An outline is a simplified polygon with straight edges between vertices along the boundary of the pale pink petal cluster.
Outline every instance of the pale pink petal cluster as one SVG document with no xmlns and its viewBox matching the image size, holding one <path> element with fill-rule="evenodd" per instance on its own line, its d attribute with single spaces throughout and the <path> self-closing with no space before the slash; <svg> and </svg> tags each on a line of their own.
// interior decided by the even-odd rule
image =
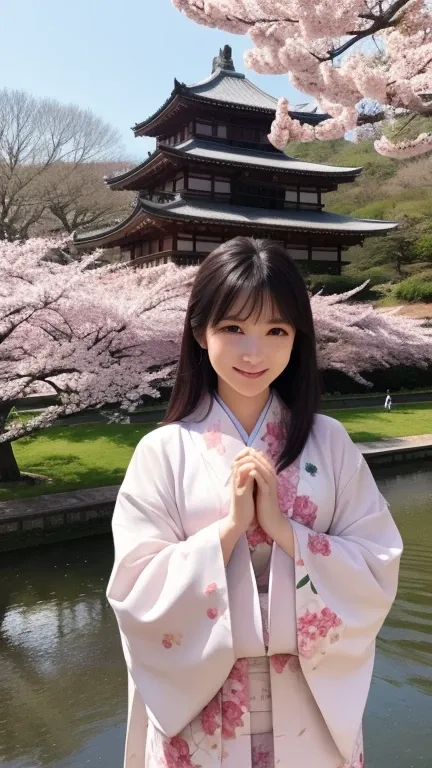
<svg viewBox="0 0 432 768">
<path fill-rule="evenodd" d="M 432 10 L 429 0 L 384 0 L 379 3 L 366 3 L 362 0 L 290 0 L 280 2 L 265 0 L 172 0 L 177 8 L 198 23 L 239 34 L 249 34 L 255 47 L 245 53 L 245 65 L 260 73 L 287 73 L 292 84 L 298 89 L 318 99 L 325 98 L 327 102 L 347 108 L 343 118 L 329 110 L 330 117 L 311 133 L 305 126 L 290 124 L 286 118 L 286 107 L 279 109 L 270 134 L 270 141 L 282 150 L 289 141 L 329 140 L 343 136 L 344 127 L 361 120 L 355 109 L 358 102 L 365 98 L 377 100 L 384 109 L 391 107 L 408 110 L 414 114 L 432 116 L 431 84 L 432 80 Z M 376 150 L 392 157 L 409 157 L 404 140 L 397 143 L 375 143 Z M 423 139 L 415 144 L 416 155 L 429 151 L 430 143 Z"/>
<path fill-rule="evenodd" d="M 297 496 L 294 502 L 292 515 L 292 519 L 307 527 L 313 527 L 317 516 L 318 507 L 308 496 L 304 495 L 302 496 Z"/>
<path fill-rule="evenodd" d="M 319 554 L 323 556 L 329 556 L 331 553 L 331 545 L 329 537 L 324 534 L 316 533 L 318 534 L 308 534 L 308 549 L 314 554 Z"/>
<path fill-rule="evenodd" d="M 248 663 L 247 659 L 239 659 L 235 663 L 227 679 L 223 685 L 222 692 L 222 737 L 230 739 L 236 738 L 236 728 L 240 728 L 244 726 L 243 716 L 249 709 L 248 667 Z"/>
<path fill-rule="evenodd" d="M 309 659 L 313 657 L 319 650 L 322 639 L 326 638 L 330 634 L 330 642 L 335 642 L 339 637 L 338 633 L 334 632 L 335 628 L 342 626 L 342 620 L 332 611 L 326 607 L 319 612 L 312 612 L 307 609 L 305 613 L 297 619 L 297 631 L 299 655 Z"/>
<path fill-rule="evenodd" d="M 220 695 L 216 695 L 202 711 L 200 716 L 202 728 L 205 734 L 213 736 L 217 729 L 221 728 L 221 708 Z"/>
<path fill-rule="evenodd" d="M 163 752 L 166 768 L 193 768 L 193 764 L 191 761 L 189 746 L 186 740 L 179 736 L 176 736 L 163 741 Z"/>
</svg>

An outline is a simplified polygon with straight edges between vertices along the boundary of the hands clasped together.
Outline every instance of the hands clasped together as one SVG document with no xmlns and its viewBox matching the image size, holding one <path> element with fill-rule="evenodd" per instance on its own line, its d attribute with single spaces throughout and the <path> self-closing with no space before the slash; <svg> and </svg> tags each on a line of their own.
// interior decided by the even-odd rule
<svg viewBox="0 0 432 768">
<path fill-rule="evenodd" d="M 245 531 L 256 521 L 270 537 L 274 539 L 282 518 L 277 491 L 277 477 L 275 468 L 267 456 L 262 451 L 258 451 L 251 447 L 247 447 L 238 453 L 233 463 L 231 508 L 230 513 L 237 526 Z M 256 481 L 256 496 L 254 499 L 254 485 Z"/>
<path fill-rule="evenodd" d="M 232 465 L 231 501 L 228 515 L 219 522 L 219 528 L 222 548 L 225 565 L 229 562 L 233 550 L 240 537 L 245 534 L 251 525 L 258 523 L 268 536 L 291 557 L 295 557 L 294 533 L 290 521 L 283 516 L 279 505 L 277 489 L 277 478 L 276 471 L 273 465 L 265 454 L 250 447 L 246 447 L 236 455 Z M 253 493 L 256 482 L 256 495 Z"/>
</svg>

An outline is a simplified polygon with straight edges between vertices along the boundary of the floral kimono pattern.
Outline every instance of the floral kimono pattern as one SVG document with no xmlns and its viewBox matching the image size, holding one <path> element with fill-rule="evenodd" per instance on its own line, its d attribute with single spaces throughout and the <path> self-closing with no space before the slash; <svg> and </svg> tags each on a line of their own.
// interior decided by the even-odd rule
<svg viewBox="0 0 432 768">
<path fill-rule="evenodd" d="M 363 457 L 339 422 L 319 414 L 299 459 L 278 475 L 278 493 L 281 513 L 291 520 L 295 536 L 295 559 L 271 542 L 258 526 L 240 538 L 225 569 L 217 523 L 229 511 L 231 462 L 244 445 L 236 428 L 215 398 L 206 397 L 189 419 L 156 429 L 139 441 L 118 496 L 113 518 L 115 561 L 106 594 L 117 618 L 128 674 L 128 717 L 124 767 L 131 768 L 270 768 L 363 768 L 362 719 L 372 676 L 376 637 L 395 598 L 402 543 L 385 500 L 381 495 Z M 261 657 L 269 657 L 272 732 L 261 739 L 251 734 L 250 666 Z M 271 403 L 253 446 L 275 461 L 289 423 L 289 411 L 273 389 Z M 264 622 L 249 549 L 264 541 L 271 546 L 267 616 Z"/>
</svg>

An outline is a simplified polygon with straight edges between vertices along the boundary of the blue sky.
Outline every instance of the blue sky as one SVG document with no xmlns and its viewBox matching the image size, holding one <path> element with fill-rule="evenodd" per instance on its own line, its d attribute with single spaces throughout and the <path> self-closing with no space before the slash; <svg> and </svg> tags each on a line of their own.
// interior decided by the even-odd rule
<svg viewBox="0 0 432 768">
<path fill-rule="evenodd" d="M 130 126 L 150 116 L 172 92 L 174 76 L 189 84 L 203 79 L 210 74 L 212 58 L 224 44 L 231 44 L 237 71 L 246 71 L 248 77 L 266 91 L 276 96 L 284 95 L 295 104 L 309 99 L 291 87 L 286 76 L 263 76 L 244 70 L 243 53 L 251 44 L 249 38 L 230 34 L 198 25 L 186 18 L 173 7 L 170 0 L 33 0 L 16 0 L 2 3 L 2 43 L 0 47 L 0 87 L 23 89 L 37 97 L 47 97 L 88 108 L 121 131 L 128 159 L 139 162 L 153 146 L 153 140 L 134 138 Z"/>
</svg>

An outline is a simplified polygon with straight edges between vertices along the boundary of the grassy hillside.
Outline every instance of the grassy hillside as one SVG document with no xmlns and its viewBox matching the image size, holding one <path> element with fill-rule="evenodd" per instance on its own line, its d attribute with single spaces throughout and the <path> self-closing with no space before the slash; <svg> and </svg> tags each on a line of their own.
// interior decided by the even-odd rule
<svg viewBox="0 0 432 768">
<path fill-rule="evenodd" d="M 354 217 L 398 221 L 403 226 L 393 238 L 367 238 L 363 247 L 354 247 L 344 253 L 344 258 L 352 263 L 342 271 L 345 277 L 370 276 L 376 284 L 401 282 L 417 274 L 422 284 L 426 281 L 429 285 L 426 295 L 417 296 L 410 285 L 406 300 L 432 301 L 432 153 L 409 160 L 390 159 L 377 154 L 371 141 L 362 141 L 357 144 L 341 140 L 331 142 L 291 143 L 288 148 L 289 154 L 307 161 L 352 167 L 363 167 L 363 172 L 354 183 L 340 185 L 338 191 L 324 195 L 325 209 Z M 398 136 L 400 140 L 416 135 L 419 131 L 432 131 L 432 120 L 419 120 Z M 385 132 L 400 130 L 400 124 Z M 400 249 L 403 255 L 396 255 Z"/>
</svg>

